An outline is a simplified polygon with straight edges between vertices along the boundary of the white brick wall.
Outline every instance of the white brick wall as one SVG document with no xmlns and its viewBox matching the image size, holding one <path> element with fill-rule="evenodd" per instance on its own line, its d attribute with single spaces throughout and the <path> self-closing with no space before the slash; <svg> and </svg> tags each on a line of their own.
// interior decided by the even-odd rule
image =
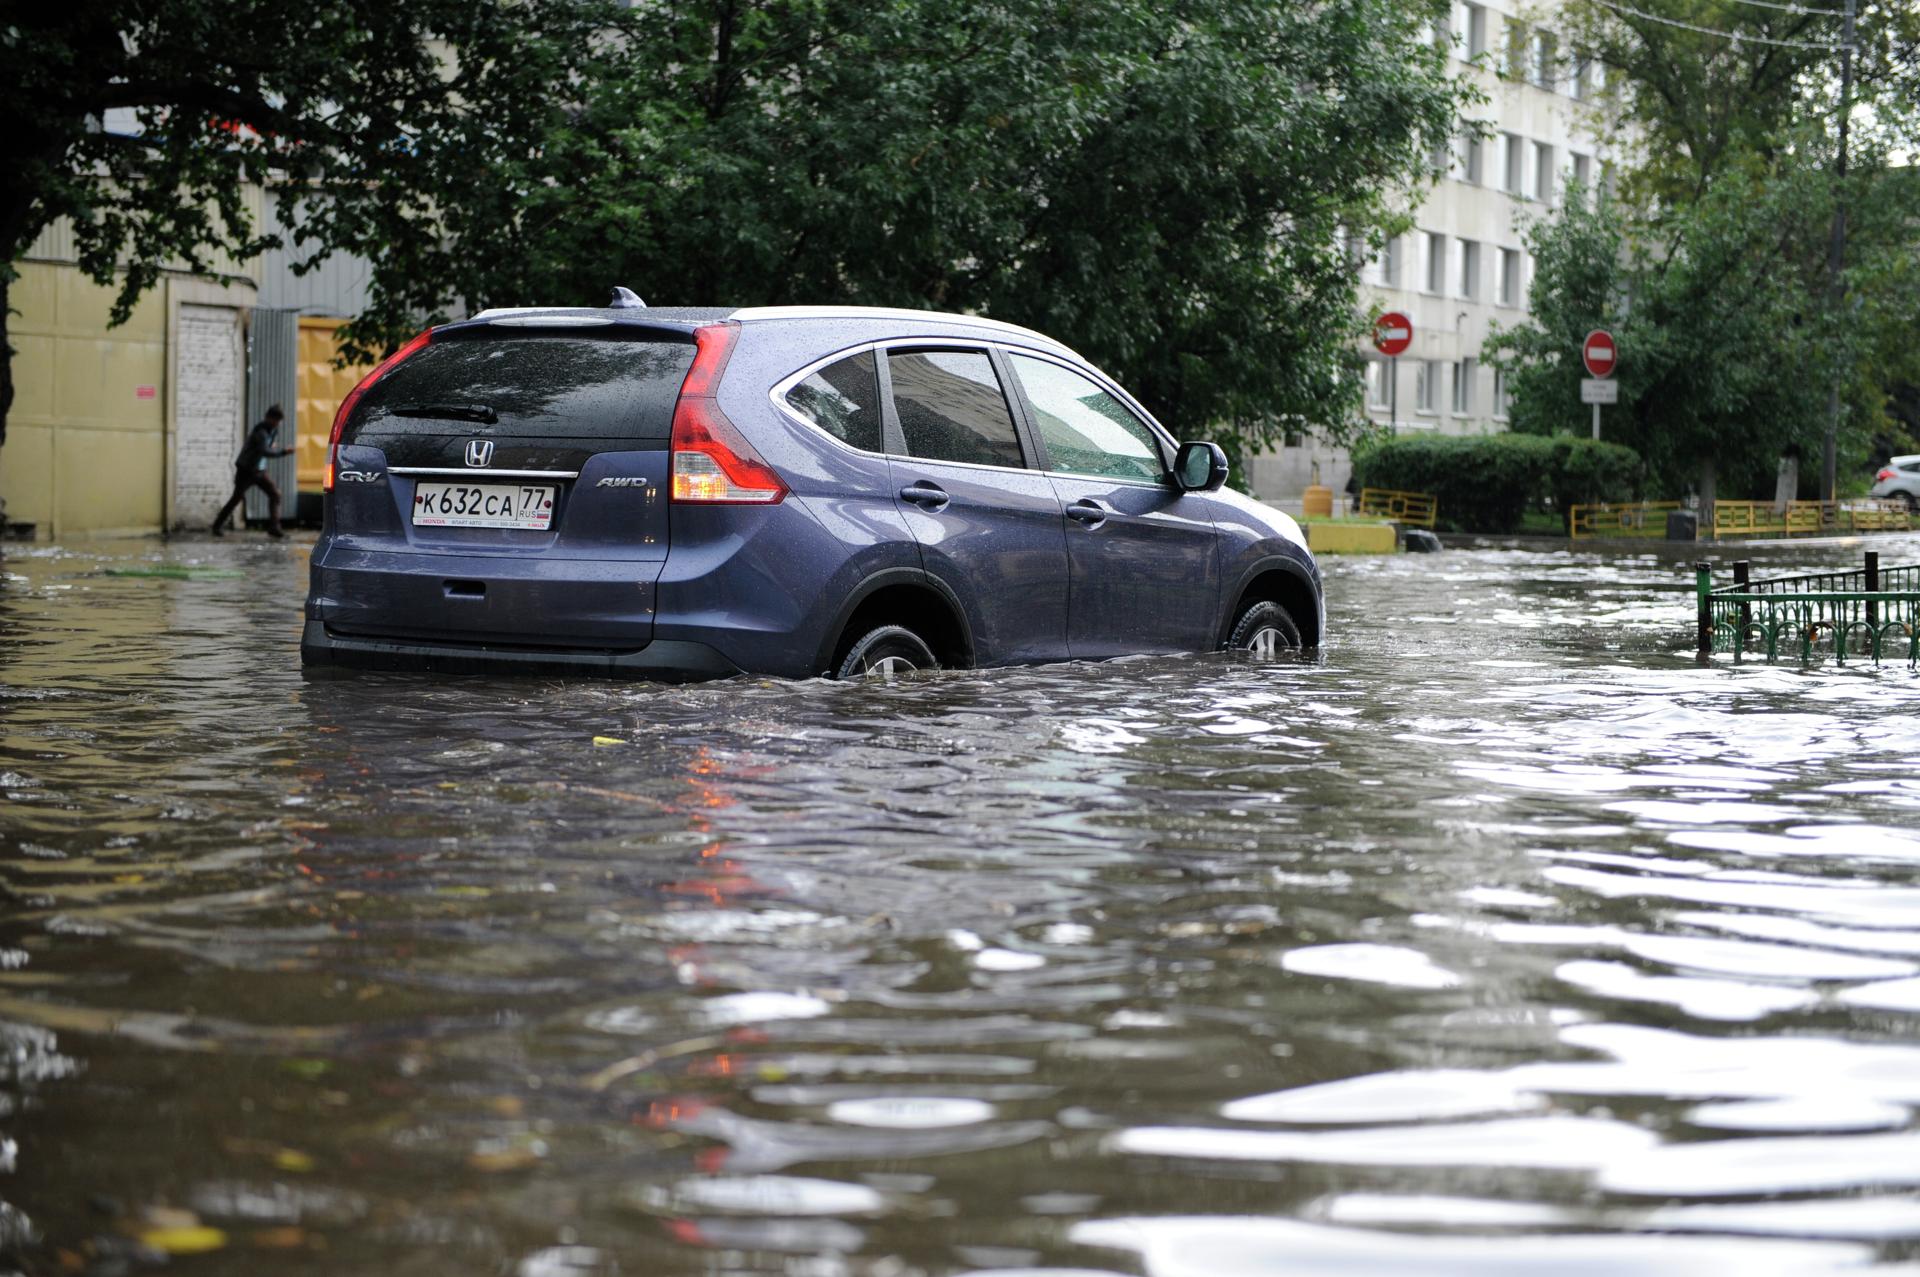
<svg viewBox="0 0 1920 1277">
<path fill-rule="evenodd" d="M 243 432 L 244 370 L 238 312 L 232 307 L 183 304 L 180 308 L 175 347 L 176 411 L 174 521 L 177 526 L 208 525 L 231 490 L 234 457 L 241 445 Z"/>
</svg>

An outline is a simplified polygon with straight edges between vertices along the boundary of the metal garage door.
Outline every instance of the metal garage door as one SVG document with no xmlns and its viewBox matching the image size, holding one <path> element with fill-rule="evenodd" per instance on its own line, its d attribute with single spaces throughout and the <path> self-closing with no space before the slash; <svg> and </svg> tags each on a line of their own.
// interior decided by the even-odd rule
<svg viewBox="0 0 1920 1277">
<path fill-rule="evenodd" d="M 251 313 L 248 333 L 249 369 L 247 388 L 247 424 L 263 420 L 268 406 L 281 405 L 285 417 L 276 439 L 276 447 L 293 447 L 296 385 L 295 356 L 296 311 L 256 307 Z M 290 522 L 295 516 L 295 456 L 267 459 L 266 472 L 281 494 L 281 518 Z M 268 512 L 266 494 L 255 488 L 248 493 L 245 508 L 248 521 L 264 521 Z"/>
</svg>

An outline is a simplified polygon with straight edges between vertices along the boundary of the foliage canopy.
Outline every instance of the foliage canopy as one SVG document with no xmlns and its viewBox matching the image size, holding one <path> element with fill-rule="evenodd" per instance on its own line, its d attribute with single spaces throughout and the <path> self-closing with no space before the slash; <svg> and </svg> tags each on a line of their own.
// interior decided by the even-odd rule
<svg viewBox="0 0 1920 1277">
<path fill-rule="evenodd" d="M 9 177 L 0 201 L 0 304 L 20 258 L 45 226 L 64 218 L 72 225 L 81 267 L 93 280 L 119 288 L 112 319 L 120 323 L 166 268 L 205 271 L 219 252 L 245 258 L 276 241 L 294 244 L 310 262 L 333 251 L 362 253 L 396 276 L 421 267 L 420 249 L 452 232 L 489 171 L 518 162 L 563 120 L 561 89 L 583 71 L 610 8 L 597 0 L 532 0 L 477 4 L 467 0 L 332 0 L 293 9 L 270 0 L 110 0 L 64 5 L 5 0 L 1 6 L 0 157 Z M 245 195 L 250 184 L 286 192 L 277 228 L 254 225 Z M 0 364 L 0 440 L 12 394 L 10 346 Z"/>
<path fill-rule="evenodd" d="M 260 0 L 129 0 L 44 13 L 13 1 L 7 61 L 27 69 L 5 104 L 26 125 L 5 144 L 20 181 L 0 219 L 11 263 L 51 218 L 73 218 L 89 273 L 104 281 L 124 266 L 121 313 L 171 258 L 201 264 L 216 247 L 244 254 L 277 237 L 313 255 L 353 251 L 373 261 L 372 306 L 349 331 L 362 353 L 388 346 L 422 323 L 486 304 L 598 303 L 619 282 L 657 303 L 852 303 L 968 310 L 1045 329 L 1109 368 L 1181 431 L 1238 421 L 1241 452 L 1303 422 L 1342 432 L 1358 420 L 1352 350 L 1361 320 L 1347 239 L 1378 239 L 1394 192 L 1421 178 L 1435 144 L 1453 131 L 1462 92 L 1422 29 L 1446 10 L 1444 0 L 1183 1 L 697 0 L 623 8 L 571 1 L 328 0 L 295 12 Z M 249 226 L 238 192 L 249 181 L 293 191 L 277 228 Z M 139 114 L 137 138 L 90 125 L 118 108 Z"/>
<path fill-rule="evenodd" d="M 1055 334 L 1105 366 L 1180 431 L 1239 421 L 1238 451 L 1269 441 L 1290 420 L 1346 430 L 1357 415 L 1351 356 L 1361 317 L 1345 237 L 1384 222 L 1391 193 L 1418 177 L 1434 142 L 1452 130 L 1460 94 L 1420 27 L 1445 5 L 1342 0 L 1308 6 L 1249 0 L 998 0 L 990 5 L 908 0 L 877 6 L 843 0 L 709 1 L 644 8 L 584 93 L 580 115 L 509 180 L 517 191 L 488 237 L 506 249 L 474 263 L 481 272 L 425 271 L 382 293 L 376 324 L 443 304 L 431 282 L 455 277 L 473 300 L 599 300 L 618 281 L 659 302 L 872 304 L 978 312 Z"/>
<path fill-rule="evenodd" d="M 1640 144 L 1614 202 L 1596 206 L 1587 192 L 1571 191 L 1560 211 L 1528 232 L 1536 263 L 1528 323 L 1492 336 L 1485 354 L 1508 374 L 1515 430 L 1543 434 L 1586 429 L 1578 394 L 1580 338 L 1594 326 L 1612 329 L 1621 349 L 1621 406 L 1605 411 L 1605 435 L 1640 451 L 1657 495 L 1673 497 L 1710 472 L 1721 494 L 1771 495 L 1779 456 L 1791 449 L 1819 458 L 1827 425 L 1829 389 L 1837 386 L 1847 407 L 1840 448 L 1858 467 L 1897 387 L 1920 372 L 1912 298 L 1920 288 L 1920 181 L 1889 158 L 1914 139 L 1913 57 L 1916 18 L 1910 7 L 1869 2 L 1863 6 L 1857 123 L 1846 177 L 1839 173 L 1834 51 L 1764 42 L 1791 39 L 1818 46 L 1840 38 L 1827 8 L 1790 12 L 1719 0 L 1691 0 L 1661 9 L 1720 34 L 1690 31 L 1586 0 L 1571 0 L 1566 11 L 1580 49 L 1612 68 L 1611 105 L 1638 133 Z M 1843 303 L 1830 284 L 1828 265 L 1836 208 L 1845 207 L 1848 231 Z"/>
</svg>

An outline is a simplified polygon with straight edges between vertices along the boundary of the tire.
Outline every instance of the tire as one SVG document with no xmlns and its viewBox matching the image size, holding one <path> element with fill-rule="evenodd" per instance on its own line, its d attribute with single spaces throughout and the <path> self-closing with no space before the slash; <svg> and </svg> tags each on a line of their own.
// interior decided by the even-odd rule
<svg viewBox="0 0 1920 1277">
<path fill-rule="evenodd" d="M 1904 504 L 1907 515 L 1912 516 L 1920 505 L 1913 493 L 1906 491 L 1900 491 L 1893 494 L 1894 499 Z"/>
<path fill-rule="evenodd" d="M 914 632 L 901 626 L 889 625 L 870 630 L 853 644 L 837 669 L 835 677 L 841 680 L 872 677 L 888 679 L 910 672 L 939 669 L 938 661 L 926 643 Z"/>
<path fill-rule="evenodd" d="M 1283 651 L 1299 651 L 1302 646 L 1299 630 L 1289 613 L 1277 603 L 1262 601 L 1249 605 L 1241 614 L 1232 631 L 1227 644 L 1228 649 L 1247 652 L 1260 659 L 1270 659 Z"/>
</svg>

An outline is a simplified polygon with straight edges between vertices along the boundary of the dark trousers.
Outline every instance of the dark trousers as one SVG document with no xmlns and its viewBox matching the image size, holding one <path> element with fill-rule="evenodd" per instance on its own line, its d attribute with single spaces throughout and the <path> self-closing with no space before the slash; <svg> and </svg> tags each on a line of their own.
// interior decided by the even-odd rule
<svg viewBox="0 0 1920 1277">
<path fill-rule="evenodd" d="M 281 531 L 280 512 L 282 495 L 263 469 L 236 469 L 233 493 L 212 523 L 215 529 L 225 528 L 229 518 L 241 505 L 249 487 L 259 487 L 265 495 L 268 503 L 268 529 L 275 532 Z"/>
</svg>

